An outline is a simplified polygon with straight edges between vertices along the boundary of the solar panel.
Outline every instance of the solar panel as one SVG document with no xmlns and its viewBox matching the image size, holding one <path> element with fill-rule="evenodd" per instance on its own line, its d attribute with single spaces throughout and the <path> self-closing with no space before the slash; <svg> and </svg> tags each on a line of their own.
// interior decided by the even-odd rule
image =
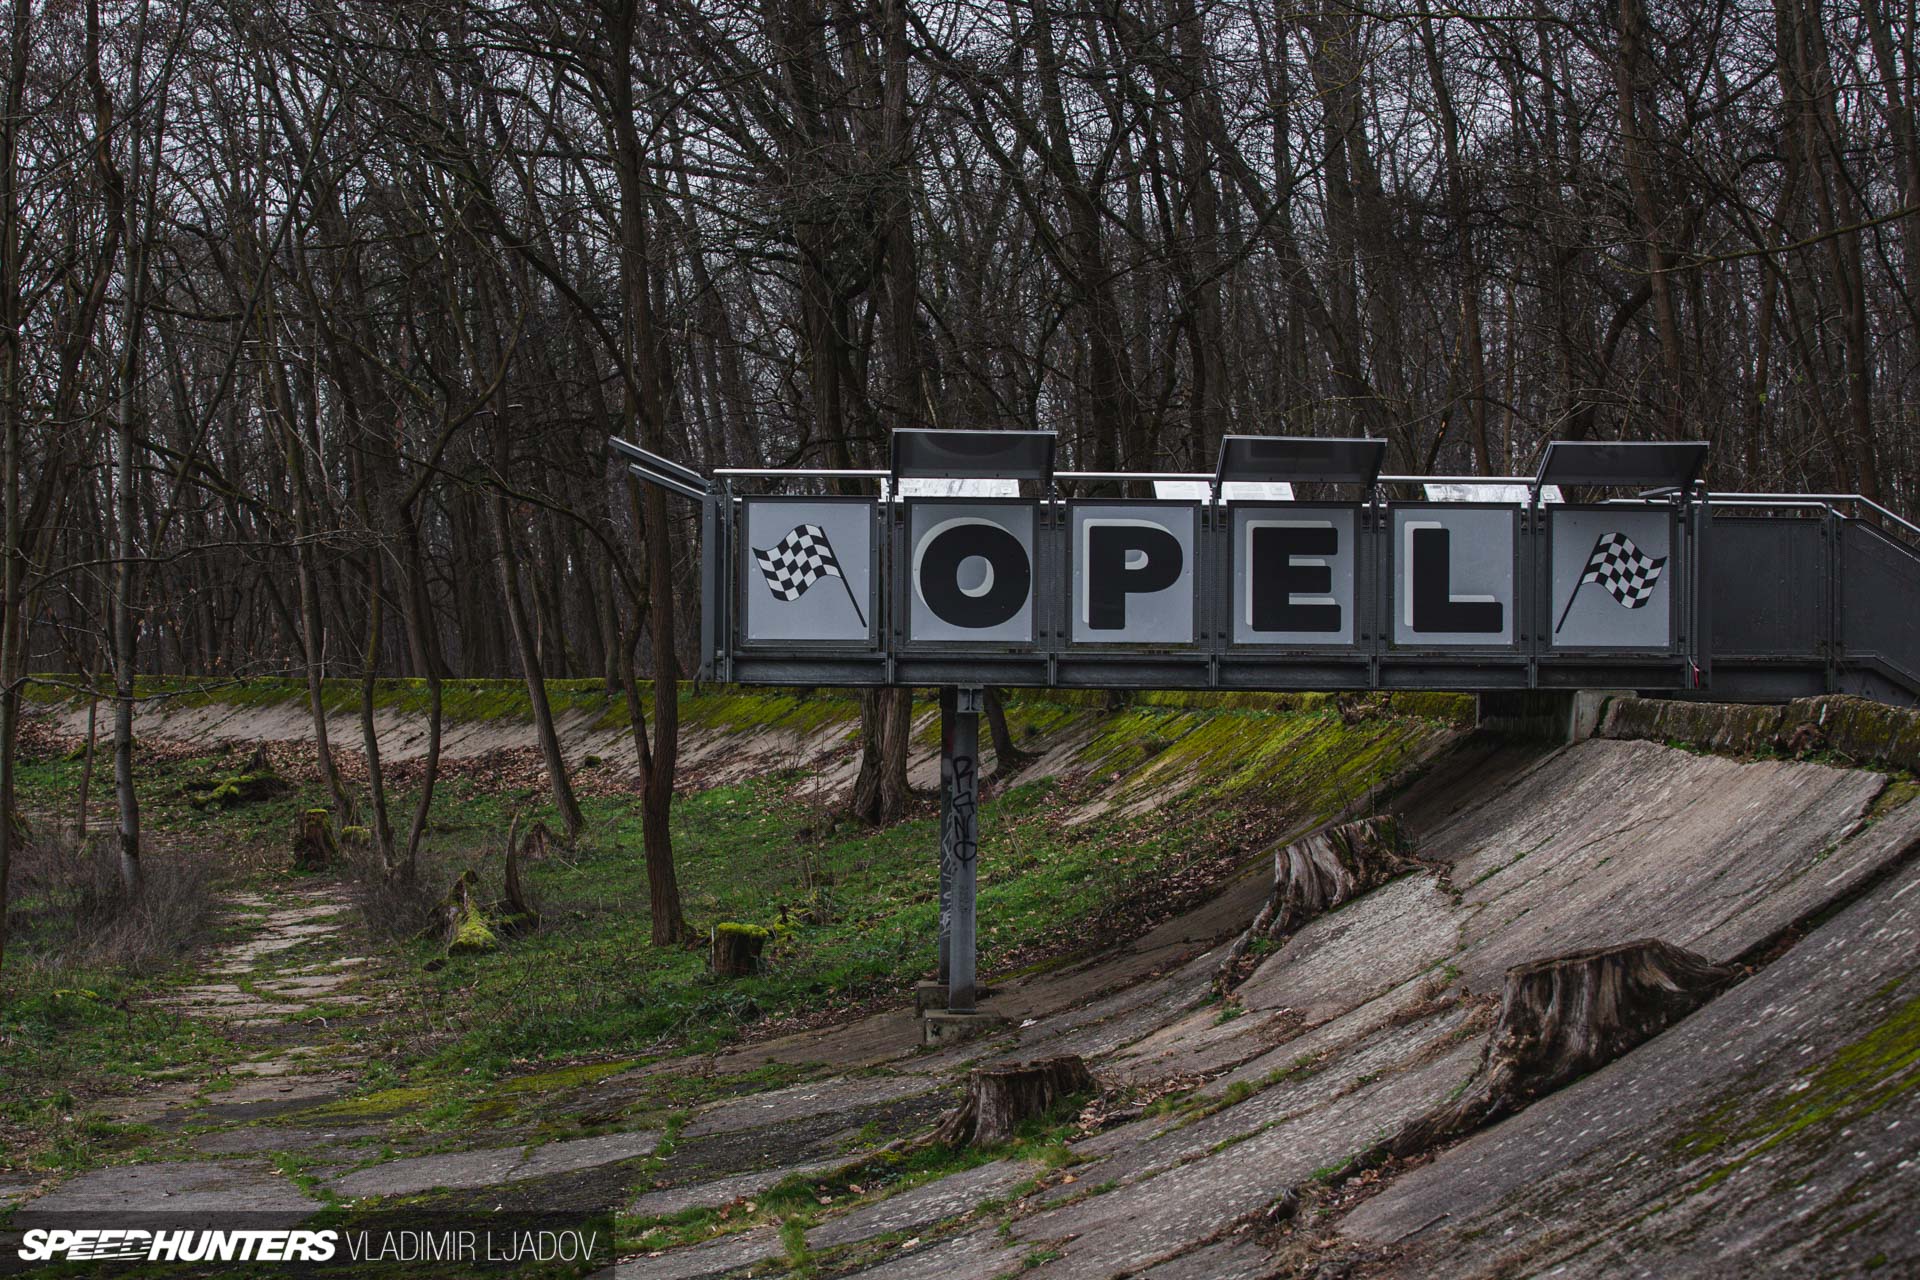
<svg viewBox="0 0 1920 1280">
<path fill-rule="evenodd" d="M 1535 479 L 1535 488 L 1546 484 L 1627 487 L 1687 487 L 1698 477 L 1705 464 L 1709 448 L 1705 442 L 1620 442 L 1550 441 Z"/>
<path fill-rule="evenodd" d="M 1372 486 L 1385 460 L 1385 440 L 1302 437 L 1223 436 L 1215 476 L 1220 482 L 1317 482 Z"/>
<path fill-rule="evenodd" d="M 1055 433 L 1045 431 L 914 429 L 895 430 L 892 437 L 892 471 L 897 478 L 1009 479 L 1047 482 L 1053 474 L 1056 443 Z"/>
</svg>

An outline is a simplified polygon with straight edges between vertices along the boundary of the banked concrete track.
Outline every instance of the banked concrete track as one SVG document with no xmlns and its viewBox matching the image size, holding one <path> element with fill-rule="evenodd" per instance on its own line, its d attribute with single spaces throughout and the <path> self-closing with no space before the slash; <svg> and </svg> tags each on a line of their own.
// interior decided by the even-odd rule
<svg viewBox="0 0 1920 1280">
<path fill-rule="evenodd" d="M 822 1179 L 886 1138 L 915 1139 L 952 1103 L 969 1066 L 1081 1053 L 1108 1091 L 1107 1121 L 1069 1143 L 1065 1166 L 1003 1158 L 898 1192 L 837 1193 L 799 1243 L 772 1223 L 621 1259 L 618 1277 L 1054 1277 L 1895 1275 L 1920 1273 L 1920 812 L 1908 774 L 1849 762 L 1870 737 L 1909 769 L 1920 722 L 1879 712 L 1879 736 L 1844 730 L 1858 709 L 1837 701 L 1783 713 L 1616 702 L 1599 737 L 1564 748 L 1470 734 L 1449 744 L 1388 806 L 1416 836 L 1420 866 L 1306 923 L 1218 995 L 1222 958 L 1266 897 L 1257 877 L 1116 952 L 1004 985 L 988 1006 L 1009 1019 L 1002 1035 L 928 1052 L 907 1009 L 706 1058 L 676 1060 L 589 1082 L 547 1103 L 574 1115 L 616 1117 L 658 1072 L 745 1073 L 769 1061 L 814 1065 L 801 1084 L 729 1098 L 693 1113 L 664 1148 L 639 1129 L 543 1148 L 458 1151 L 311 1172 L 337 1197 L 411 1196 L 414 1204 L 617 1205 L 642 1220 L 747 1203 L 793 1174 Z M 1383 1164 L 1368 1153 L 1467 1088 L 1480 1068 L 1507 970 L 1540 959 L 1647 938 L 1738 968 L 1738 980 L 1698 1010 L 1600 1069 L 1447 1146 Z M 1127 1092 L 1194 1091 L 1172 1109 L 1127 1106 Z M 1778 758 L 1776 737 L 1821 759 Z"/>
<path fill-rule="evenodd" d="M 1292 1275 L 1827 1275 L 1914 1274 L 1920 1261 L 1920 811 L 1907 784 L 1870 769 L 1784 759 L 1741 760 L 1647 741 L 1599 738 L 1556 750 L 1468 738 L 1394 805 L 1436 866 L 1405 875 L 1312 921 L 1259 963 L 1224 1006 L 1213 999 L 1222 946 L 1205 946 L 1163 972 L 1087 1000 L 1087 974 L 1035 978 L 998 998 L 1022 1026 L 1000 1039 L 931 1054 L 912 1051 L 887 1018 L 734 1056 L 831 1060 L 855 1045 L 867 1071 L 716 1107 L 697 1126 L 759 1125 L 771 1148 L 782 1125 L 831 1132 L 866 1122 L 877 1081 L 895 1107 L 921 1089 L 942 1098 L 968 1065 L 1080 1052 L 1107 1086 L 1199 1081 L 1200 1105 L 1123 1121 L 1071 1143 L 1075 1164 L 1051 1171 L 1000 1162 L 829 1218 L 808 1235 L 812 1273 L 902 1277 L 1192 1277 Z M 1357 1157 L 1463 1089 L 1480 1065 L 1495 1000 L 1509 966 L 1577 950 L 1651 937 L 1742 968 L 1743 978 L 1704 1008 L 1601 1070 L 1435 1155 L 1358 1172 Z M 620 1276 L 780 1275 L 791 1255 L 770 1229 L 623 1262 Z M 719 1204 L 753 1189 L 698 1181 L 677 1190 L 672 1205 Z"/>
</svg>

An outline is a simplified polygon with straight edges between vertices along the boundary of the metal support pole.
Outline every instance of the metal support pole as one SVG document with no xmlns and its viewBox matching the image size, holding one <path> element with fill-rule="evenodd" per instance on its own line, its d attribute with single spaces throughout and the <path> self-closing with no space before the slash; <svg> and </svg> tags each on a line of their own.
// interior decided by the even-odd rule
<svg viewBox="0 0 1920 1280">
<path fill-rule="evenodd" d="M 950 964 L 952 909 L 952 863 L 948 855 L 949 834 L 952 815 L 954 730 L 956 691 L 951 686 L 939 689 L 939 724 L 941 744 L 940 773 L 938 963 L 937 980 L 944 985 L 950 982 Z"/>
<path fill-rule="evenodd" d="M 978 687 L 952 689 L 955 710 L 949 721 L 950 731 L 943 739 L 943 774 L 950 769 L 952 780 L 949 818 L 943 825 L 942 857 L 943 879 L 951 878 L 949 927 L 947 1008 L 951 1012 L 974 1012 L 976 1001 L 976 858 L 978 846 L 978 749 L 980 713 L 983 707 L 983 690 Z"/>
</svg>

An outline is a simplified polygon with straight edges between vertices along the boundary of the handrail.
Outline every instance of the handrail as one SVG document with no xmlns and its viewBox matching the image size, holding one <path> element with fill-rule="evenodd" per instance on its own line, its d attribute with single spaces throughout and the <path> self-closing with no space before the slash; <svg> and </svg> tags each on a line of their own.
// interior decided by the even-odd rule
<svg viewBox="0 0 1920 1280">
<path fill-rule="evenodd" d="M 1118 480 L 1196 482 L 1211 484 L 1215 479 L 1211 473 L 1153 472 L 1073 471 L 1056 471 L 1053 476 L 1057 480 L 1100 481 Z"/>
<path fill-rule="evenodd" d="M 1713 499 L 1731 505 L 1773 505 L 1779 502 L 1792 503 L 1795 499 L 1830 504 L 1843 502 L 1852 503 L 1873 510 L 1917 536 L 1920 536 L 1920 526 L 1900 516 L 1879 503 L 1858 494 L 1797 494 L 1775 495 L 1740 493 L 1714 493 Z"/>
<path fill-rule="evenodd" d="M 1514 485 L 1532 488 L 1534 477 L 1428 475 L 1384 475 L 1377 476 L 1377 483 L 1426 484 Z"/>
<path fill-rule="evenodd" d="M 681 486 L 697 489 L 703 492 L 710 491 L 711 485 L 707 477 L 698 471 L 618 437 L 612 437 L 609 443 L 615 451 L 625 456 L 630 466 L 645 477 L 647 472 L 671 478 Z"/>
<path fill-rule="evenodd" d="M 741 478 L 819 478 L 826 479 L 849 478 L 889 478 L 892 474 L 890 469 L 859 468 L 847 469 L 812 468 L 763 468 L 724 467 L 716 468 L 713 474 L 718 477 Z"/>
<path fill-rule="evenodd" d="M 1713 492 L 1707 501 L 1714 506 L 1799 506 L 1850 503 L 1873 511 L 1920 539 L 1920 525 L 1857 493 L 1762 494 Z M 717 478 L 742 479 L 888 479 L 893 473 L 887 468 L 805 468 L 719 467 L 711 473 Z M 1146 472 L 1081 471 L 1055 471 L 1055 480 L 1091 482 L 1132 480 L 1212 483 L 1215 478 L 1211 473 L 1162 471 Z M 1532 486 L 1533 477 L 1511 476 L 1383 474 L 1376 478 L 1378 484 L 1454 484 Z M 1638 504 L 1649 500 L 1640 498 L 1607 499 L 1605 505 Z"/>
</svg>

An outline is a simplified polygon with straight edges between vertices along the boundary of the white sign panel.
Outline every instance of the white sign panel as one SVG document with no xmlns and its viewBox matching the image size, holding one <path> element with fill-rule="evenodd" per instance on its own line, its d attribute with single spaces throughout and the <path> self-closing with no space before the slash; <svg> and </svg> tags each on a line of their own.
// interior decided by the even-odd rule
<svg viewBox="0 0 1920 1280">
<path fill-rule="evenodd" d="M 1511 511 L 1436 506 L 1395 508 L 1393 512 L 1394 609 L 1393 638 L 1398 645 L 1492 646 L 1509 644 L 1513 641 L 1515 517 Z"/>
<path fill-rule="evenodd" d="M 1554 622 L 1548 639 L 1554 648 L 1665 648 L 1670 642 L 1672 588 L 1670 515 L 1662 511 L 1576 510 L 1554 511 L 1551 524 L 1551 604 Z"/>
<path fill-rule="evenodd" d="M 1237 507 L 1232 514 L 1232 561 L 1234 566 L 1233 641 L 1237 644 L 1275 644 L 1293 646 L 1348 645 L 1354 643 L 1356 520 L 1353 508 L 1303 507 Z"/>
<path fill-rule="evenodd" d="M 765 498 L 745 502 L 745 536 L 739 568 L 744 606 L 745 638 L 750 642 L 868 642 L 876 602 L 872 570 L 873 505 L 863 500 L 830 501 Z"/>
<path fill-rule="evenodd" d="M 908 570 L 909 576 L 908 639 L 912 641 L 974 641 L 1027 644 L 1035 639 L 1035 511 L 1031 505 L 1013 503 L 921 501 L 909 505 Z"/>
<path fill-rule="evenodd" d="M 1072 581 L 1071 641 L 1078 643 L 1189 644 L 1194 638 L 1197 509 L 1165 504 L 1113 505 L 1075 505 L 1070 514 Z"/>
</svg>

